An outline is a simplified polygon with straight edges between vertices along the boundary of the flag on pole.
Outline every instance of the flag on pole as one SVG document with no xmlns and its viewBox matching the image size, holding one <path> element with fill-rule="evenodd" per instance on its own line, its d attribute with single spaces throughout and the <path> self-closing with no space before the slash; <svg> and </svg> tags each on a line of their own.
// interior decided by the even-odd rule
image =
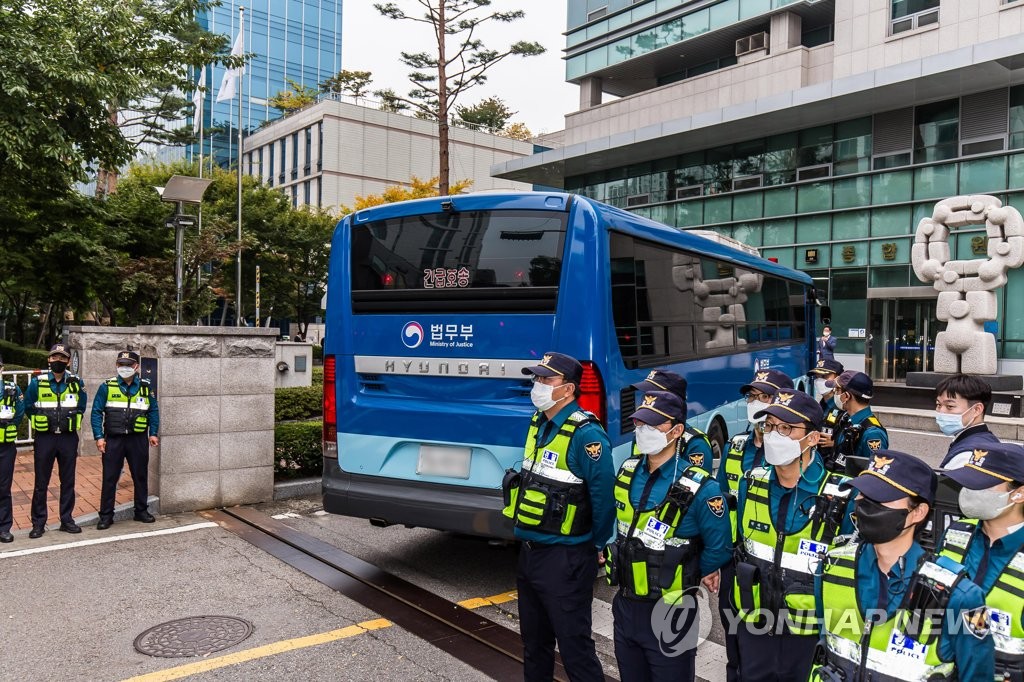
<svg viewBox="0 0 1024 682">
<path fill-rule="evenodd" d="M 203 104 L 205 91 L 206 71 L 204 65 L 200 72 L 199 77 L 194 92 L 192 100 L 194 105 L 194 122 L 193 127 L 194 133 L 198 133 L 201 127 L 203 112 Z"/>
<path fill-rule="evenodd" d="M 244 71 L 244 67 L 240 67 L 235 69 L 229 69 L 225 70 L 217 97 L 217 102 L 229 101 L 235 96 L 237 79 Z M 243 32 L 240 30 L 236 38 L 231 52 L 231 56 L 243 56 Z"/>
</svg>

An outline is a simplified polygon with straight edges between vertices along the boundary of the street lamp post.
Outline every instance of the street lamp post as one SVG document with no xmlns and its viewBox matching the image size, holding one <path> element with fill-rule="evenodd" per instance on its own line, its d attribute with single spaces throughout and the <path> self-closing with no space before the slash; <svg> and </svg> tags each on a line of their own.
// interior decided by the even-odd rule
<svg viewBox="0 0 1024 682">
<path fill-rule="evenodd" d="M 196 218 L 184 212 L 184 204 L 200 204 L 207 187 L 212 183 L 212 179 L 207 179 L 175 175 L 170 178 L 166 186 L 156 188 L 163 201 L 175 204 L 175 214 L 166 221 L 164 226 L 175 229 L 175 243 L 176 257 L 175 270 L 176 292 L 176 324 L 181 324 L 184 273 L 183 258 L 183 242 L 185 229 L 196 226 Z"/>
</svg>

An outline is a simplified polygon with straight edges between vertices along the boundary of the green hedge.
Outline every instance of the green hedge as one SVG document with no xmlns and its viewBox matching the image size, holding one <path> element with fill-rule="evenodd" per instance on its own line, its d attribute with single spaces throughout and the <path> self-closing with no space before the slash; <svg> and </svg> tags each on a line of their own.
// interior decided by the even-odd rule
<svg viewBox="0 0 1024 682">
<path fill-rule="evenodd" d="M 285 421 L 310 419 L 322 415 L 323 390 L 321 385 L 315 384 L 309 387 L 280 388 L 275 390 L 275 421 L 280 422 Z"/>
<path fill-rule="evenodd" d="M 323 346 L 315 343 L 312 347 L 312 351 L 313 359 L 323 361 Z"/>
<path fill-rule="evenodd" d="M 275 477 L 281 479 L 319 476 L 322 472 L 322 420 L 281 423 L 275 426 Z"/>
<path fill-rule="evenodd" d="M 0 352 L 6 365 L 19 365 L 28 368 L 37 369 L 46 368 L 48 359 L 48 351 L 41 349 L 35 349 L 22 347 L 9 342 L 0 340 Z"/>
</svg>

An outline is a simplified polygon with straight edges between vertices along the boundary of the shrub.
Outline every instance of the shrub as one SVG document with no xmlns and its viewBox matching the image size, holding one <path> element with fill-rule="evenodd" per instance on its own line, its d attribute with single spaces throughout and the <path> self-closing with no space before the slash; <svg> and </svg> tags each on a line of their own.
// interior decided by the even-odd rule
<svg viewBox="0 0 1024 682">
<path fill-rule="evenodd" d="M 322 407 L 323 393 L 322 384 L 314 385 L 307 387 L 280 388 L 275 390 L 275 421 L 301 420 L 310 419 L 322 415 Z"/>
<path fill-rule="evenodd" d="M 0 340 L 0 351 L 7 366 L 18 365 L 33 369 L 46 368 L 48 359 L 48 351 L 41 349 L 25 348 L 9 342 Z"/>
<path fill-rule="evenodd" d="M 276 424 L 275 429 L 275 476 L 280 479 L 320 476 L 322 472 L 322 420 Z"/>
<path fill-rule="evenodd" d="M 312 347 L 312 355 L 314 360 L 323 361 L 323 346 L 315 343 Z"/>
</svg>

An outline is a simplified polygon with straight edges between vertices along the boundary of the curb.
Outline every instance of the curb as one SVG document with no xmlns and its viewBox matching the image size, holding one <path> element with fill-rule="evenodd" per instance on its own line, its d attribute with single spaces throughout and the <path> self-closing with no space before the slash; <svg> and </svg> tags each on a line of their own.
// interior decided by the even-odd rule
<svg viewBox="0 0 1024 682">
<path fill-rule="evenodd" d="M 307 478 L 278 482 L 274 484 L 274 491 L 273 498 L 275 501 L 307 496 L 321 493 L 322 487 L 322 481 L 321 477 L 311 477 Z"/>
<path fill-rule="evenodd" d="M 134 514 L 134 502 L 128 502 L 115 506 L 113 519 L 114 523 L 133 520 Z M 92 512 L 73 519 L 80 526 L 95 526 L 98 522 L 98 512 Z M 150 513 L 156 516 L 160 514 L 160 497 L 151 495 L 148 498 L 148 504 Z M 46 528 L 58 528 L 59 524 L 49 525 Z"/>
</svg>

